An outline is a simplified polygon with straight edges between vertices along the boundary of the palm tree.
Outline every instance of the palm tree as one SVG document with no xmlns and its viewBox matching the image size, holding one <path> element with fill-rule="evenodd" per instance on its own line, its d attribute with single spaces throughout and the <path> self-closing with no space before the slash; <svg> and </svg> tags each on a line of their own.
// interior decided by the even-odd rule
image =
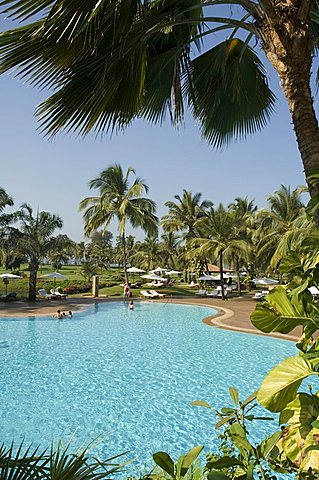
<svg viewBox="0 0 319 480">
<path fill-rule="evenodd" d="M 34 17 L 34 22 L 1 34 L 0 51 L 0 72 L 13 71 L 34 84 L 51 87 L 56 92 L 39 106 L 37 113 L 45 131 L 54 134 L 62 129 L 73 130 L 85 134 L 93 128 L 100 132 L 125 127 L 138 115 L 152 122 L 161 122 L 168 110 L 173 123 L 181 121 L 184 114 L 184 106 L 189 104 L 201 127 L 204 137 L 215 146 L 225 145 L 233 138 L 241 138 L 262 128 L 268 122 L 276 98 L 268 86 L 267 70 L 259 58 L 257 48 L 262 51 L 277 73 L 290 111 L 308 185 L 313 199 L 319 194 L 319 131 L 311 90 L 311 73 L 313 66 L 314 51 L 318 44 L 319 30 L 319 8 L 317 0 L 296 0 L 289 2 L 282 0 L 221 0 L 216 3 L 206 0 L 146 2 L 130 3 L 124 10 L 119 9 L 117 1 L 103 0 L 99 2 L 67 2 L 40 0 L 32 3 L 28 0 L 4 0 L 8 14 L 21 21 Z M 231 31 L 220 44 L 216 44 L 214 34 Z M 202 38 L 211 38 L 204 46 L 205 52 L 201 52 Z M 243 34 L 236 38 L 239 28 Z"/>
<path fill-rule="evenodd" d="M 181 251 L 180 247 L 181 239 L 175 232 L 169 232 L 161 235 L 161 244 L 163 253 L 165 260 L 165 265 L 173 269 L 180 269 L 180 255 Z"/>
<path fill-rule="evenodd" d="M 151 270 L 155 268 L 162 263 L 165 257 L 165 253 L 162 246 L 157 237 L 153 237 L 147 236 L 143 242 L 137 242 L 135 245 L 135 253 L 131 256 L 131 260 L 133 264 L 145 270 Z"/>
<path fill-rule="evenodd" d="M 299 187 L 291 191 L 290 187 L 281 185 L 280 189 L 268 197 L 269 208 L 264 209 L 258 212 L 257 219 L 259 223 L 259 228 L 262 232 L 262 237 L 258 249 L 258 256 L 266 256 L 271 267 L 275 268 L 283 257 L 292 249 L 298 248 L 304 239 L 312 235 L 315 231 L 315 225 L 307 218 L 304 205 L 301 199 L 301 195 L 305 187 Z"/>
<path fill-rule="evenodd" d="M 202 237 L 194 239 L 192 242 L 199 254 L 203 255 L 212 260 L 219 258 L 220 278 L 222 293 L 222 298 L 225 299 L 223 270 L 225 257 L 231 259 L 234 254 L 239 255 L 245 255 L 249 248 L 247 242 L 239 236 L 240 227 L 242 223 L 242 219 L 229 209 L 225 209 L 223 205 L 219 204 L 217 208 L 211 208 L 208 212 L 206 216 L 198 221 L 202 233 Z"/>
<path fill-rule="evenodd" d="M 196 226 L 199 219 L 205 216 L 206 210 L 212 206 L 212 202 L 206 200 L 202 201 L 201 200 L 202 193 L 191 194 L 193 193 L 184 189 L 182 196 L 178 195 L 174 195 L 177 202 L 171 201 L 166 202 L 165 206 L 169 208 L 168 214 L 163 216 L 161 221 L 164 231 L 171 232 L 182 231 L 184 240 L 188 240 L 200 235 Z"/>
<path fill-rule="evenodd" d="M 150 199 L 141 196 L 148 191 L 148 187 L 141 178 L 137 177 L 130 186 L 129 178 L 131 174 L 135 175 L 135 172 L 130 166 L 124 175 L 122 168 L 119 164 L 114 164 L 101 172 L 100 176 L 90 181 L 89 184 L 90 189 L 97 189 L 100 195 L 86 198 L 80 202 L 80 210 L 84 211 L 83 215 L 85 223 L 85 235 L 88 236 L 101 227 L 106 228 L 115 217 L 118 221 L 118 229 L 121 240 L 123 255 L 123 266 L 125 277 L 125 281 L 128 282 L 127 267 L 126 238 L 126 228 L 128 221 L 134 228 L 139 227 L 151 235 L 157 234 L 157 226 L 158 220 L 155 214 L 156 207 L 154 202 Z"/>
<path fill-rule="evenodd" d="M 62 219 L 58 216 L 45 211 L 38 212 L 34 216 L 33 209 L 27 204 L 22 204 L 20 209 L 16 214 L 20 224 L 18 228 L 10 227 L 10 235 L 14 250 L 28 259 L 30 275 L 29 280 L 29 290 L 28 301 L 36 301 L 36 289 L 37 277 L 40 261 L 56 248 L 57 242 L 53 234 L 56 229 L 62 228 L 63 224 Z"/>
</svg>

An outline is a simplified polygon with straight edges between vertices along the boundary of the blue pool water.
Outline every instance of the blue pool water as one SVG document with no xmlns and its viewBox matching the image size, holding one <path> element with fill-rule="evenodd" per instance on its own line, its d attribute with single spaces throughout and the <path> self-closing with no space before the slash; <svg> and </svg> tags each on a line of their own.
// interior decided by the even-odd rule
<svg viewBox="0 0 319 480">
<path fill-rule="evenodd" d="M 0 318 L 0 394 L 1 416 L 0 422 L 1 440 L 7 442 L 24 440 L 47 446 L 52 440 L 67 439 L 76 431 L 75 444 L 102 433 L 106 441 L 97 447 L 96 454 L 102 458 L 128 450 L 137 461 L 131 471 L 151 462 L 151 453 L 163 449 L 175 457 L 197 444 L 205 444 L 209 450 L 216 444 L 216 434 L 213 429 L 214 419 L 209 410 L 191 406 L 190 402 L 196 399 L 208 400 L 215 408 L 231 404 L 227 389 L 231 385 L 238 387 L 242 400 L 257 388 L 270 366 L 295 353 L 295 346 L 290 342 L 212 328 L 201 322 L 202 318 L 212 315 L 212 309 L 197 306 L 145 303 L 136 304 L 134 311 L 129 311 L 126 304 L 120 302 L 94 306 L 84 312 L 76 313 L 71 320 L 58 321 L 48 317 L 22 319 Z M 266 424 L 260 423 L 260 434 L 265 433 Z"/>
</svg>

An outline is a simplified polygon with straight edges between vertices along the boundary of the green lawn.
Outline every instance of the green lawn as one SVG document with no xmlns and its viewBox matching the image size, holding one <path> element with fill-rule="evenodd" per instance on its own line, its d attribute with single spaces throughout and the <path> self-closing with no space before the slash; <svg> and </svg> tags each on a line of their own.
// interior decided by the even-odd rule
<svg viewBox="0 0 319 480">
<path fill-rule="evenodd" d="M 193 295 L 198 290 L 189 288 L 184 285 L 174 285 L 174 286 L 166 288 L 157 289 L 158 292 L 167 295 L 167 297 L 171 296 L 188 296 Z M 117 286 L 100 289 L 100 294 L 110 296 L 119 297 L 123 296 L 123 287 L 117 285 Z M 151 288 L 146 285 L 141 287 L 131 289 L 132 294 L 132 298 L 136 298 L 141 297 L 140 290 L 149 290 Z M 156 290 L 156 287 L 150 287 L 152 288 Z"/>
</svg>

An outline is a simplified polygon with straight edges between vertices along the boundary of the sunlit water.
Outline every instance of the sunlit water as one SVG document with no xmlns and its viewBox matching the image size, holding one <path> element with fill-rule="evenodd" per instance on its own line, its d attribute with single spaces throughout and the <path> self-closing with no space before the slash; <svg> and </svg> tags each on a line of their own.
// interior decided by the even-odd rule
<svg viewBox="0 0 319 480">
<path fill-rule="evenodd" d="M 147 303 L 136 304 L 134 311 L 129 311 L 126 304 L 120 302 L 95 306 L 84 312 L 75 314 L 73 319 L 60 321 L 48 317 L 23 319 L 0 318 L 0 366 L 1 442 L 22 441 L 48 446 L 52 440 L 67 439 L 76 431 L 75 445 L 88 438 L 102 433 L 106 440 L 93 451 L 102 458 L 129 450 L 129 457 L 138 459 L 128 470 L 135 472 L 151 464 L 151 454 L 161 449 L 176 457 L 195 445 L 205 444 L 209 450 L 218 444 L 213 427 L 214 418 L 210 410 L 191 406 L 190 402 L 196 399 L 208 401 L 215 407 L 231 405 L 227 388 L 232 385 L 238 388 L 243 399 L 256 389 L 271 366 L 296 352 L 291 342 L 217 329 L 203 324 L 201 320 L 215 312 L 206 307 Z M 261 423 L 258 429 L 261 437 L 267 432 L 267 424 Z"/>
</svg>

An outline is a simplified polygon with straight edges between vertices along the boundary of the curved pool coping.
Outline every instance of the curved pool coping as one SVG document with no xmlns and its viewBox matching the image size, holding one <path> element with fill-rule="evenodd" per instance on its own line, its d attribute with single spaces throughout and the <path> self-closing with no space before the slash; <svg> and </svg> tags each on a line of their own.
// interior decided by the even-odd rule
<svg viewBox="0 0 319 480">
<path fill-rule="evenodd" d="M 75 297 L 67 299 L 53 302 L 45 301 L 38 302 L 35 304 L 30 304 L 23 302 L 7 304 L 0 308 L 0 318 L 17 317 L 22 317 L 53 316 L 57 309 L 66 310 L 71 309 L 74 311 L 80 311 L 90 307 L 93 303 L 123 302 L 123 298 L 105 298 L 101 297 L 97 298 L 91 297 Z M 232 323 L 230 324 L 226 321 L 236 316 L 236 311 L 226 307 L 209 303 L 203 298 L 174 298 L 170 297 L 162 300 L 158 299 L 154 300 L 134 299 L 134 301 L 150 301 L 156 303 L 168 303 L 183 304 L 197 306 L 203 306 L 217 310 L 217 314 L 205 317 L 202 320 L 206 325 L 228 330 L 251 334 L 267 336 L 294 341 L 298 339 L 298 335 L 290 335 L 275 333 L 268 334 L 260 331 L 253 327 L 249 321 L 249 315 L 245 316 L 245 321 L 246 325 L 237 326 Z"/>
</svg>

